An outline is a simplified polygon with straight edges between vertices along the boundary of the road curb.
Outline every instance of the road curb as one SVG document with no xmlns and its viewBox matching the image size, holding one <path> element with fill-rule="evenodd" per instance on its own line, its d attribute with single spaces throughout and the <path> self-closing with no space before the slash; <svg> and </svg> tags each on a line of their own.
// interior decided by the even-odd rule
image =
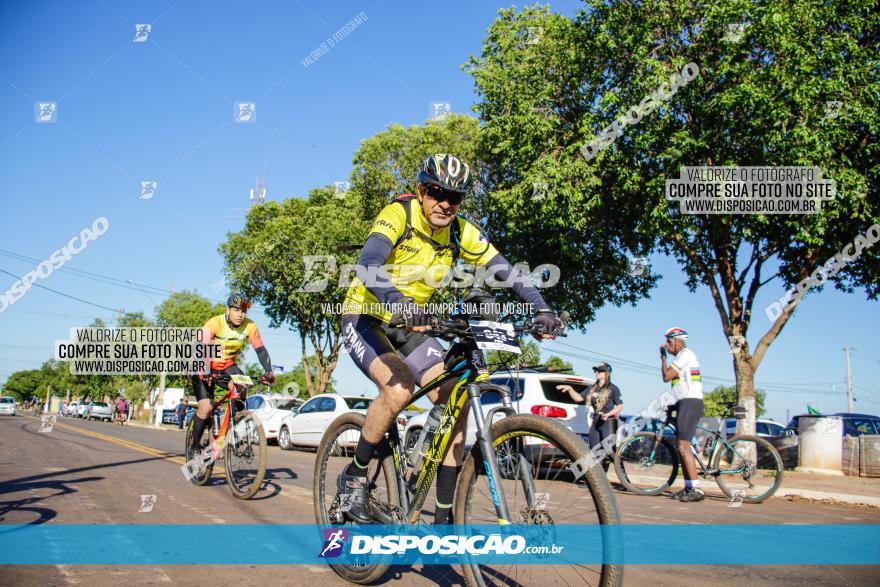
<svg viewBox="0 0 880 587">
<path fill-rule="evenodd" d="M 789 488 L 781 487 L 777 492 L 776 497 L 786 497 L 791 496 L 800 497 L 813 500 L 830 500 L 855 505 L 865 505 L 880 508 L 880 497 L 876 497 L 863 495 L 842 493 L 796 488 Z"/>
</svg>

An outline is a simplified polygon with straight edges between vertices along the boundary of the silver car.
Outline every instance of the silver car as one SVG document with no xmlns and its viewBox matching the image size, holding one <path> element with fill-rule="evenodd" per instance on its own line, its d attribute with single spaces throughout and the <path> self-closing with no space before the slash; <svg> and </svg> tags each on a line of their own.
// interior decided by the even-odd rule
<svg viewBox="0 0 880 587">
<path fill-rule="evenodd" d="M 101 419 L 109 422 L 112 418 L 112 412 L 111 408 L 107 403 L 101 402 L 89 402 L 86 415 L 87 420 Z"/>
<path fill-rule="evenodd" d="M 16 406 L 14 398 L 6 396 L 2 396 L 4 397 L 0 397 L 0 415 L 7 415 L 16 416 Z"/>
</svg>

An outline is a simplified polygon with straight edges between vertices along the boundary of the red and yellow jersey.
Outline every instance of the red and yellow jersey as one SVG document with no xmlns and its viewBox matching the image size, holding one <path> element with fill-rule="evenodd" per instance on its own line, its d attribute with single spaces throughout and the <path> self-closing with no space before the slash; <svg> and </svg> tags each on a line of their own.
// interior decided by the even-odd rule
<svg viewBox="0 0 880 587">
<path fill-rule="evenodd" d="M 256 349 L 264 346 L 257 327 L 252 320 L 245 318 L 241 325 L 237 327 L 233 327 L 227 322 L 225 314 L 212 317 L 205 323 L 204 328 L 210 332 L 210 338 L 221 341 L 223 345 L 223 358 L 219 361 L 211 361 L 211 370 L 223 370 L 235 364 L 238 356 L 249 342 Z"/>
</svg>

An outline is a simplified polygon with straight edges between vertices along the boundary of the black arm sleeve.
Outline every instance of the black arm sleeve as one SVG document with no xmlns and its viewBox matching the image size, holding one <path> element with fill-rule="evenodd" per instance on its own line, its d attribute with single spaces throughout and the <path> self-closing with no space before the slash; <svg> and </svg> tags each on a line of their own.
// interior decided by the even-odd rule
<svg viewBox="0 0 880 587">
<path fill-rule="evenodd" d="M 366 288 L 378 299 L 380 303 L 390 304 L 399 300 L 405 296 L 392 284 L 390 276 L 383 267 L 391 253 L 393 245 L 387 237 L 378 233 L 371 233 L 365 243 L 360 255 L 356 272 L 359 279 L 366 284 Z"/>
<path fill-rule="evenodd" d="M 486 265 L 487 269 L 497 268 L 494 274 L 499 281 L 506 281 L 513 276 L 513 281 L 512 288 L 519 298 L 528 303 L 530 303 L 535 311 L 549 308 L 547 304 L 535 286 L 531 283 L 531 279 L 512 266 L 500 253 L 489 261 Z"/>
<path fill-rule="evenodd" d="M 257 355 L 259 361 L 261 365 L 266 373 L 272 371 L 272 366 L 269 354 L 265 346 L 254 349 Z"/>
</svg>

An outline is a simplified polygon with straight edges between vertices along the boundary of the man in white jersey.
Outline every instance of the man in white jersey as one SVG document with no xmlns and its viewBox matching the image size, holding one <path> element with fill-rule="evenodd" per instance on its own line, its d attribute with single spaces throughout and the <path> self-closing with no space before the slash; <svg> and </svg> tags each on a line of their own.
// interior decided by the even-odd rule
<svg viewBox="0 0 880 587">
<path fill-rule="evenodd" d="M 665 332 L 666 343 L 660 347 L 661 361 L 661 374 L 664 382 L 671 382 L 673 394 L 677 401 L 673 407 L 677 413 L 676 426 L 678 450 L 681 458 L 685 480 L 685 489 L 672 496 L 683 502 L 702 501 L 705 497 L 698 480 L 695 461 L 691 451 L 691 440 L 695 435 L 698 423 L 703 414 L 703 392 L 699 362 L 695 353 L 685 345 L 689 335 L 682 328 L 674 327 Z M 667 365 L 667 352 L 676 356 L 671 365 Z"/>
</svg>

